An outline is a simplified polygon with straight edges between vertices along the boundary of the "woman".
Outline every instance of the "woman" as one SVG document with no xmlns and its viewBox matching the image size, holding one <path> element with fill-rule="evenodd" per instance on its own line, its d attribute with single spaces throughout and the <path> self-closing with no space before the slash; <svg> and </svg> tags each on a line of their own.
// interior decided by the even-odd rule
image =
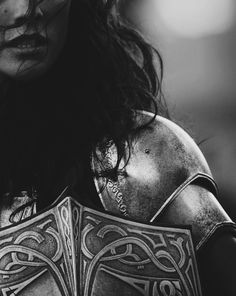
<svg viewBox="0 0 236 296">
<path fill-rule="evenodd" d="M 41 5 L 36 5 L 34 0 L 28 7 L 28 1 L 20 1 L 24 4 L 17 6 L 19 1 L 4 1 L 1 10 L 8 9 L 9 19 L 5 17 L 1 27 L 1 45 L 0 66 L 2 85 L 2 89 L 7 88 L 6 94 L 2 94 L 1 120 L 7 124 L 1 124 L 9 130 L 5 133 L 11 136 L 6 140 L 6 150 L 1 153 L 5 167 L 2 171 L 4 182 L 9 182 L 6 172 L 15 180 L 10 182 L 14 188 L 26 182 L 27 187 L 33 185 L 47 192 L 41 194 L 50 196 L 55 189 L 55 185 L 61 183 L 64 176 L 56 176 L 60 173 L 64 175 L 82 149 L 86 151 L 91 150 L 95 143 L 106 134 L 119 142 L 128 135 L 128 130 L 132 129 L 132 108 L 145 109 L 155 105 L 154 98 L 159 91 L 159 84 L 152 61 L 152 48 L 145 44 L 136 32 L 118 24 L 120 17 L 109 13 L 108 3 L 105 11 L 103 2 L 83 1 L 78 2 L 65 1 L 43 1 Z M 145 69 L 134 60 L 137 55 L 141 58 L 145 56 Z M 64 44 L 70 4 L 69 28 L 65 46 L 62 50 Z M 159 114 L 164 114 L 166 110 L 160 100 Z M 6 193 L 6 183 L 1 186 Z M 52 195 L 60 193 L 61 189 Z M 35 180 L 30 179 L 35 175 Z M 60 53 L 60 59 L 56 58 Z M 19 180 L 25 177 L 27 180 Z"/>
<path fill-rule="evenodd" d="M 37 206 L 40 211 L 53 202 L 65 187 L 69 187 L 72 194 L 80 203 L 103 212 L 103 206 L 97 195 L 105 192 L 104 186 L 99 180 L 108 179 L 114 182 L 119 181 L 119 177 L 128 177 L 125 170 L 132 158 L 132 142 L 142 137 L 142 133 L 151 128 L 157 114 L 168 118 L 168 112 L 162 99 L 161 91 L 162 64 L 159 54 L 130 26 L 121 18 L 123 1 L 71 0 L 6 0 L 0 2 L 0 79 L 2 85 L 1 96 L 0 130 L 2 142 L 0 157 L 0 190 L 3 197 L 2 208 L 13 206 L 16 197 L 23 195 L 32 200 L 37 194 Z M 208 296 L 213 289 L 216 296 L 216 291 L 211 279 L 223 276 L 221 270 L 225 268 L 227 260 L 217 256 L 226 246 L 230 253 L 235 247 L 230 219 L 223 213 L 227 226 L 222 228 L 223 235 L 215 236 L 219 247 L 207 243 L 203 251 L 199 252 L 200 276 Z M 116 154 L 112 165 L 104 163 L 100 156 L 115 146 Z M 223 285 L 227 295 L 235 290 L 229 287 L 231 269 L 225 277 Z M 139 114 L 135 110 L 151 110 L 155 113 L 138 122 Z M 156 73 L 154 65 L 156 57 L 159 62 L 160 78 Z M 188 178 L 182 173 L 181 182 Z M 164 134 L 164 140 L 168 143 L 168 135 Z M 97 189 L 94 185 L 93 176 L 97 181 Z M 146 221 L 141 217 L 134 217 L 141 221 Z M 151 152 L 147 148 L 146 155 Z M 167 164 L 170 160 L 164 159 Z M 219 259 L 216 264 L 215 258 Z"/>
</svg>

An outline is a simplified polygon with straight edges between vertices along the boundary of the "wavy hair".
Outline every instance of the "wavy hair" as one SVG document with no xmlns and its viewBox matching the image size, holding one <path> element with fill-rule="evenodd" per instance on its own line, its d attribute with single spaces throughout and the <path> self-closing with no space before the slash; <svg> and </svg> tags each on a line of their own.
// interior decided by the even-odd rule
<svg viewBox="0 0 236 296">
<path fill-rule="evenodd" d="M 99 116 L 92 116 L 92 122 L 95 118 L 94 126 L 98 127 L 95 141 L 99 142 L 105 138 L 107 143 L 115 143 L 118 153 L 118 160 L 112 175 L 116 175 L 120 160 L 125 152 L 125 145 L 128 141 L 128 137 L 139 130 L 144 128 L 149 125 L 154 118 L 156 114 L 168 117 L 168 111 L 161 90 L 161 85 L 163 74 L 163 65 L 161 56 L 153 46 L 149 44 L 137 29 L 123 17 L 122 11 L 124 8 L 125 1 L 119 0 L 95 1 L 97 0 L 83 0 L 79 2 L 72 2 L 72 6 L 71 27 L 75 26 L 74 19 L 79 18 L 81 22 L 81 27 L 86 28 L 83 32 L 84 43 L 89 57 L 88 68 L 84 72 L 87 81 L 95 83 L 91 91 L 94 92 L 88 96 L 93 99 L 92 104 L 99 113 Z M 154 112 L 153 119 L 144 125 L 137 128 L 136 121 L 136 110 L 149 110 Z M 74 41 L 73 36 L 69 36 L 73 43 Z M 158 62 L 159 69 L 155 68 Z M 81 16 L 78 12 L 82 12 Z"/>
<path fill-rule="evenodd" d="M 163 70 L 162 60 L 157 50 L 152 47 L 143 37 L 122 15 L 123 2 L 119 0 L 72 0 L 71 7 L 67 40 L 64 49 L 55 65 L 42 77 L 28 83 L 13 82 L 6 96 L 6 103 L 0 115 L 0 120 L 6 128 L 3 133 L 8 136 L 4 150 L 0 155 L 3 165 L 0 172 L 1 182 L 5 191 L 15 192 L 20 185 L 29 182 L 22 180 L 25 171 L 25 178 L 40 188 L 41 194 L 48 196 L 55 194 L 53 187 L 60 183 L 65 174 L 77 161 L 81 153 L 86 153 L 87 157 L 82 156 L 89 162 L 89 155 L 96 150 L 97 145 L 107 145 L 112 142 L 116 145 L 118 153 L 118 160 L 117 165 L 113 172 L 117 171 L 119 163 L 125 152 L 125 143 L 131 135 L 138 131 L 135 123 L 136 115 L 136 110 L 150 110 L 157 114 L 168 117 L 168 112 L 161 91 L 161 85 Z M 156 66 L 157 60 L 159 64 L 158 76 Z M 147 127 L 150 122 L 138 129 Z"/>
</svg>

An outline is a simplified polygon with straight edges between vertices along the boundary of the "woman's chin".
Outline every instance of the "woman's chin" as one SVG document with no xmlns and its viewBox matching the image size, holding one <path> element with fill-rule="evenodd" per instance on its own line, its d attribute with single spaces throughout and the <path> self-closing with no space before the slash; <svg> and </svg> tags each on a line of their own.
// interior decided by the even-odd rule
<svg viewBox="0 0 236 296">
<path fill-rule="evenodd" d="M 26 81 L 31 80 L 40 76 L 44 74 L 48 70 L 49 66 L 47 63 L 40 61 L 25 61 L 22 63 L 8 63 L 8 65 L 1 65 L 1 62 L 0 65 L 0 73 L 1 73 L 0 77 L 7 77 L 11 79 L 18 80 Z"/>
</svg>

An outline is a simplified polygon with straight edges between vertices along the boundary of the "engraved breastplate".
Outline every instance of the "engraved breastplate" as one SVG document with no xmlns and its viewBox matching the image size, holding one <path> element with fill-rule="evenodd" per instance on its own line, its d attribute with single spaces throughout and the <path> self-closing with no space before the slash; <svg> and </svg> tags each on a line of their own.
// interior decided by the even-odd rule
<svg viewBox="0 0 236 296">
<path fill-rule="evenodd" d="M 191 296 L 201 295 L 200 286 L 190 229 L 152 226 L 133 222 L 98 212 L 82 206 L 67 196 L 55 206 L 29 220 L 1 231 L 0 236 L 1 247 L 0 252 L 0 282 L 1 296 L 18 295 L 23 296 L 34 295 L 67 296 L 103 296 L 107 295 L 114 296 L 126 295 L 133 296 L 141 295 L 148 296 L 164 296 L 168 295 Z"/>
</svg>

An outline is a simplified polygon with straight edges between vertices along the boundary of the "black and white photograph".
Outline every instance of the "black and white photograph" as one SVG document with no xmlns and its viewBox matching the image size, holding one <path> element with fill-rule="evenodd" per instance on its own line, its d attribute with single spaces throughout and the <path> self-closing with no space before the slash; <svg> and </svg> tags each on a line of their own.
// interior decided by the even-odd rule
<svg viewBox="0 0 236 296">
<path fill-rule="evenodd" d="M 236 142 L 236 2 L 232 0 L 0 0 L 0 296 L 236 296 Z"/>
</svg>

